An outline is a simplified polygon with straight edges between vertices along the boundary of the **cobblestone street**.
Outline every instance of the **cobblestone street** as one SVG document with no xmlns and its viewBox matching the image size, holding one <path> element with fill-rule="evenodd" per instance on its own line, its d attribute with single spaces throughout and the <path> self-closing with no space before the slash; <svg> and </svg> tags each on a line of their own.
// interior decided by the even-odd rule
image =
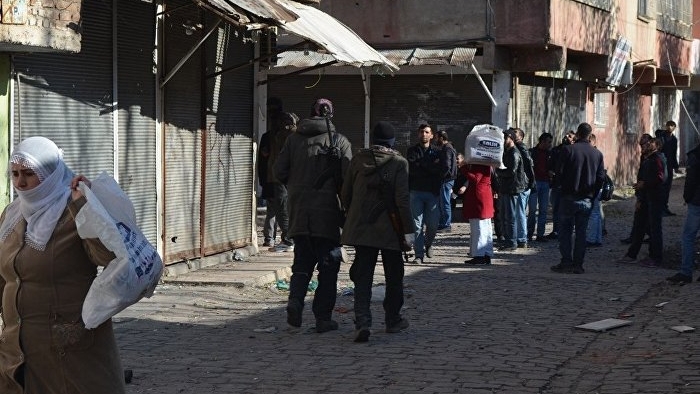
<svg viewBox="0 0 700 394">
<path fill-rule="evenodd" d="M 212 267 L 210 280 L 202 280 L 200 271 L 166 279 L 152 299 L 145 299 L 114 318 L 124 368 L 133 370 L 133 380 L 127 387 L 127 393 L 470 393 L 700 393 L 700 345 L 697 332 L 678 333 L 669 327 L 683 325 L 700 328 L 697 300 L 700 296 L 700 282 L 680 287 L 667 284 L 664 278 L 673 274 L 679 259 L 679 241 L 686 208 L 681 204 L 682 179 L 675 180 L 670 209 L 680 215 L 663 219 L 667 269 L 613 263 L 627 250 L 619 241 L 630 233 L 633 199 L 613 200 L 605 205 L 608 234 L 603 247 L 588 249 L 584 275 L 555 274 L 548 268 L 559 261 L 557 242 L 538 243 L 513 253 L 497 253 L 493 265 L 476 268 L 463 265 L 468 248 L 468 226 L 464 223 L 454 223 L 452 232 L 439 234 L 434 256 L 421 266 L 406 265 L 404 313 L 412 325 L 400 334 L 384 334 L 382 302 L 373 302 L 374 328 L 368 344 L 353 343 L 353 295 L 339 295 L 334 317 L 340 324 L 340 330 L 321 334 L 314 333 L 309 293 L 301 330 L 289 330 L 285 322 L 286 291 L 277 289 L 275 283 L 238 285 L 216 284 L 217 267 Z M 226 263 L 219 267 L 234 270 L 258 263 L 289 267 L 292 253 L 276 254 L 265 251 L 242 262 Z M 630 319 L 633 324 L 600 333 L 574 329 L 578 325 L 608 318 Z M 350 264 L 342 264 L 338 292 L 352 286 L 347 274 Z M 378 286 L 383 281 L 380 264 L 374 281 Z M 639 257 L 647 255 L 645 244 Z"/>
</svg>

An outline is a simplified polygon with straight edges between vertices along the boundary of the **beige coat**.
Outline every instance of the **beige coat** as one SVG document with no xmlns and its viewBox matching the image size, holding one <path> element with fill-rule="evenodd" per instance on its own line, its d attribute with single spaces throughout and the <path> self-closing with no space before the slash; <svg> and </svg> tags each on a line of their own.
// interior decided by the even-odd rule
<svg viewBox="0 0 700 394">
<path fill-rule="evenodd" d="M 0 333 L 0 394 L 121 394 L 125 392 L 123 373 L 110 319 L 92 331 L 85 329 L 81 317 L 82 305 L 87 292 L 96 275 L 98 265 L 105 265 L 115 257 L 97 240 L 81 240 L 77 233 L 74 217 L 86 201 L 82 198 L 68 204 L 43 252 L 25 246 L 24 237 L 26 222 L 22 219 L 0 246 L 0 289 L 4 327 Z M 23 370 L 24 389 L 21 384 Z"/>
<path fill-rule="evenodd" d="M 362 149 L 352 160 L 344 181 L 341 196 L 344 207 L 348 210 L 346 222 L 342 235 L 342 245 L 363 246 L 389 250 L 401 250 L 400 243 L 405 234 L 414 234 L 415 226 L 411 213 L 408 180 L 408 162 L 395 150 L 374 146 L 369 149 Z M 391 199 L 403 228 L 400 235 L 395 231 L 389 217 L 387 199 Z M 382 182 L 388 182 L 388 190 L 382 189 Z M 386 197 L 384 193 L 391 194 Z"/>
</svg>

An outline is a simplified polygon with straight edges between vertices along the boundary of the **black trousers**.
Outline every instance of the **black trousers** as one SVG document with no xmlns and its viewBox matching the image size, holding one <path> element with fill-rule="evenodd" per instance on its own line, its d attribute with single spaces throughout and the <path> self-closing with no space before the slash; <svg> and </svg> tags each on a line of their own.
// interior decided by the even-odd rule
<svg viewBox="0 0 700 394">
<path fill-rule="evenodd" d="M 354 282 L 355 288 L 354 298 L 355 324 L 356 329 L 372 327 L 372 319 L 370 307 L 372 293 L 372 286 L 378 255 L 380 251 L 385 275 L 385 297 L 383 303 L 386 327 L 394 325 L 400 321 L 401 317 L 400 313 L 404 299 L 403 288 L 404 268 L 401 251 L 391 250 L 362 246 L 355 246 L 355 259 L 350 269 L 350 279 Z"/>
<path fill-rule="evenodd" d="M 339 244 L 331 239 L 307 236 L 294 236 L 295 245 L 290 288 L 289 300 L 303 304 L 314 269 L 318 269 L 318 286 L 316 290 L 312 306 L 312 310 L 317 320 L 331 320 L 333 310 L 336 300 L 338 274 L 342 257 Z"/>
<path fill-rule="evenodd" d="M 639 208 L 635 210 L 633 221 L 631 240 L 627 255 L 636 259 L 641 248 L 644 236 L 648 232 L 650 236 L 649 245 L 649 257 L 659 262 L 662 260 L 663 248 L 662 223 L 663 201 L 657 191 L 655 198 L 651 198 L 647 197 L 645 201 L 641 202 Z"/>
</svg>

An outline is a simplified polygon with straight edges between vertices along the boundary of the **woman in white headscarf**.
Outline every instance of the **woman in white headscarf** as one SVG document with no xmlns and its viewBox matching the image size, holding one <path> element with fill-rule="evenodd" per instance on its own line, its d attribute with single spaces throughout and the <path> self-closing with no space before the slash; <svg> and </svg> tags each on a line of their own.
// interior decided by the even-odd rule
<svg viewBox="0 0 700 394">
<path fill-rule="evenodd" d="M 12 153 L 10 160 L 10 174 L 17 198 L 6 207 L 0 218 L 0 294 L 1 298 L 0 341 L 0 394 L 96 394 L 124 394 L 124 378 L 110 319 L 92 331 L 85 328 L 81 318 L 82 305 L 89 288 L 96 275 L 98 265 L 105 266 L 115 257 L 98 239 L 83 240 L 78 236 L 74 217 L 85 203 L 85 198 L 77 188 L 79 181 L 90 183 L 82 176 L 75 176 L 62 160 L 62 151 L 49 139 L 42 137 L 31 137 L 21 142 Z"/>
</svg>

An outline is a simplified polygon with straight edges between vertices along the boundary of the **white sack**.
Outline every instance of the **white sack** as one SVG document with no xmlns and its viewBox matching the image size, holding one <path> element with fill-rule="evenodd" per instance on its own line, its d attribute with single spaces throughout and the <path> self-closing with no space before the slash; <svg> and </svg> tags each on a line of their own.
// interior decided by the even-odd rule
<svg viewBox="0 0 700 394">
<path fill-rule="evenodd" d="M 92 283 L 83 305 L 82 316 L 86 329 L 95 328 L 116 314 L 144 297 L 151 297 L 159 281 L 163 270 L 163 263 L 155 248 L 150 244 L 136 224 L 135 210 L 129 198 L 112 177 L 104 172 L 93 180 L 90 188 L 81 182 L 79 188 L 86 197 L 87 201 L 77 214 L 75 220 L 79 236 L 84 239 L 99 238 L 106 248 L 113 252 L 116 256 Z"/>
<path fill-rule="evenodd" d="M 483 124 L 474 126 L 474 127 L 465 140 L 464 154 L 466 163 L 471 164 L 478 164 L 487 165 L 499 168 L 502 168 L 502 159 L 504 148 L 504 137 L 502 129 L 492 125 Z"/>
</svg>

